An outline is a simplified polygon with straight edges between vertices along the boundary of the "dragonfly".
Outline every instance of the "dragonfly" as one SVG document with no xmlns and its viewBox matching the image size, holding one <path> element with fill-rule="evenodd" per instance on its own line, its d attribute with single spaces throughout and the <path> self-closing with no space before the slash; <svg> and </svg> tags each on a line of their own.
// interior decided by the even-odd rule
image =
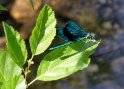
<svg viewBox="0 0 124 89">
<path fill-rule="evenodd" d="M 61 27 L 57 28 L 57 34 L 60 38 L 66 42 L 65 44 L 61 44 L 61 45 L 50 48 L 49 50 L 53 50 L 61 47 L 69 45 L 81 40 L 88 39 L 93 39 L 94 37 L 94 33 L 90 33 L 92 34 L 88 33 L 79 27 L 76 23 L 72 21 L 68 21 L 65 26 L 66 27 Z"/>
</svg>

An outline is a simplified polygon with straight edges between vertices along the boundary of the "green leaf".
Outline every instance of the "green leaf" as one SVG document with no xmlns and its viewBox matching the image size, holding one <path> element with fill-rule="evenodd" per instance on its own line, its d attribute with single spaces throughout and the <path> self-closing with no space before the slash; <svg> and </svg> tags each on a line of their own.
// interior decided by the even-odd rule
<svg viewBox="0 0 124 89">
<path fill-rule="evenodd" d="M 0 70 L 0 81 L 1 83 L 5 80 L 4 77 L 1 72 L 1 67 Z"/>
<path fill-rule="evenodd" d="M 0 82 L 6 81 L 9 80 L 9 79 L 14 77 L 14 76 L 22 74 L 21 73 L 21 69 L 11 58 L 8 53 L 3 51 L 0 49 Z"/>
<path fill-rule="evenodd" d="M 33 10 L 34 9 L 34 5 L 33 0 L 30 0 L 30 2 L 32 6 Z"/>
<path fill-rule="evenodd" d="M 0 83 L 0 89 L 1 89 L 1 87 L 3 83 L 1 81 Z"/>
<path fill-rule="evenodd" d="M 14 76 L 16 77 L 10 79 L 10 80 L 4 82 L 1 88 L 2 89 L 26 89 L 25 79 L 24 79 L 22 75 L 18 76 Z"/>
<path fill-rule="evenodd" d="M 27 50 L 26 49 L 24 40 L 20 38 L 20 36 L 17 31 L 14 31 L 13 27 L 10 26 L 3 22 L 4 31 L 6 36 L 7 44 L 6 43 L 8 51 L 11 57 L 16 64 L 17 62 L 17 65 L 21 67 L 22 69 L 22 67 L 25 63 L 27 58 Z"/>
<path fill-rule="evenodd" d="M 37 19 L 36 25 L 34 29 L 33 30 L 32 34 L 30 38 L 30 44 L 31 50 L 33 55 L 37 55 L 45 51 L 51 43 L 52 40 L 54 39 L 56 31 L 55 27 L 56 23 L 56 19 L 55 18 L 54 13 L 51 8 L 47 5 L 45 5 L 39 15 Z"/>
<path fill-rule="evenodd" d="M 3 10 L 7 11 L 7 9 L 0 4 L 0 10 Z"/>
<path fill-rule="evenodd" d="M 54 50 L 45 56 L 43 60 L 41 62 L 38 68 L 37 76 L 36 79 L 46 81 L 56 80 L 67 76 L 79 70 L 81 70 L 88 66 L 89 62 L 90 64 L 90 60 L 89 56 L 93 53 L 95 49 L 98 45 L 100 42 L 101 41 L 87 40 L 83 40 L 79 42 L 77 42 L 68 46 L 59 48 L 55 50 Z"/>
</svg>

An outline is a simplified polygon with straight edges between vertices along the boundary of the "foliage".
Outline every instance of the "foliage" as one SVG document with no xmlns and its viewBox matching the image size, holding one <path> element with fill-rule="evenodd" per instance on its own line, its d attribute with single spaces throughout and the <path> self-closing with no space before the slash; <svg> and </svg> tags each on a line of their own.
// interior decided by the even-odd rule
<svg viewBox="0 0 124 89">
<path fill-rule="evenodd" d="M 7 9 L 0 4 L 0 10 L 3 10 L 7 11 Z"/>
<path fill-rule="evenodd" d="M 33 0 L 30 0 L 30 2 L 32 6 L 33 10 L 34 9 L 34 5 Z"/>
<path fill-rule="evenodd" d="M 29 83 L 26 83 L 27 74 L 31 73 L 30 72 L 30 67 L 33 63 L 33 57 L 42 53 L 49 47 L 56 34 L 56 30 L 55 25 L 56 25 L 56 21 L 55 17 L 54 12 L 48 5 L 45 5 L 39 15 L 36 22 L 36 26 L 34 28 L 29 41 L 31 49 L 32 55 L 32 57 L 31 58 L 27 60 L 27 52 L 25 43 L 24 41 L 20 36 L 17 31 L 15 31 L 13 27 L 8 25 L 7 24 L 3 22 L 3 25 L 6 38 L 7 42 L 6 47 L 7 45 L 7 52 L 5 52 L 2 50 L 0 50 L 0 89 L 25 89 L 31 84 L 37 80 L 46 81 L 56 80 L 67 76 L 79 70 L 81 70 L 88 66 L 90 62 L 90 58 L 89 57 L 94 51 L 100 42 L 98 39 L 98 41 L 89 39 L 86 39 L 75 43 L 68 46 L 65 46 L 54 50 L 47 54 L 43 59 L 40 64 L 38 68 L 37 74 L 35 79 Z M 26 62 L 27 61 L 28 65 L 26 68 L 23 67 Z M 22 71 L 23 73 L 25 75 L 22 75 Z"/>
</svg>

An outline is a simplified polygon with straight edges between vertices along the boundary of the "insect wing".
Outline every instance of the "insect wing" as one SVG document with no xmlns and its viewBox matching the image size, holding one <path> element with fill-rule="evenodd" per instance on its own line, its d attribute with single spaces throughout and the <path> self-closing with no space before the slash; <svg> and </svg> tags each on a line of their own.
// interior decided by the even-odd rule
<svg viewBox="0 0 124 89">
<path fill-rule="evenodd" d="M 75 23 L 71 21 L 68 21 L 65 27 L 63 32 L 67 37 L 70 41 L 77 41 L 81 39 L 81 38 L 85 38 L 87 34 L 84 30 L 83 30 Z"/>
<path fill-rule="evenodd" d="M 61 39 L 65 41 L 70 41 L 68 39 L 63 32 L 63 28 L 62 27 L 58 27 L 60 28 L 57 28 L 57 34 Z"/>
</svg>

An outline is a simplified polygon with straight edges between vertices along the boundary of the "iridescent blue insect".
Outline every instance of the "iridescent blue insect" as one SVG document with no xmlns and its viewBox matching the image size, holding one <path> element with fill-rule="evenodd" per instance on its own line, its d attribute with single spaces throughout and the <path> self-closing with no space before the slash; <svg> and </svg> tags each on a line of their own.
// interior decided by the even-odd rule
<svg viewBox="0 0 124 89">
<path fill-rule="evenodd" d="M 63 29 L 63 27 L 61 27 L 57 28 L 57 35 L 62 39 L 65 41 L 66 41 L 66 43 L 61 45 L 50 48 L 50 50 L 53 50 L 60 47 L 66 46 L 75 42 L 88 38 L 89 39 L 93 39 L 94 35 L 95 34 L 91 34 L 86 32 L 82 29 L 75 23 L 72 21 L 68 21 Z"/>
</svg>

